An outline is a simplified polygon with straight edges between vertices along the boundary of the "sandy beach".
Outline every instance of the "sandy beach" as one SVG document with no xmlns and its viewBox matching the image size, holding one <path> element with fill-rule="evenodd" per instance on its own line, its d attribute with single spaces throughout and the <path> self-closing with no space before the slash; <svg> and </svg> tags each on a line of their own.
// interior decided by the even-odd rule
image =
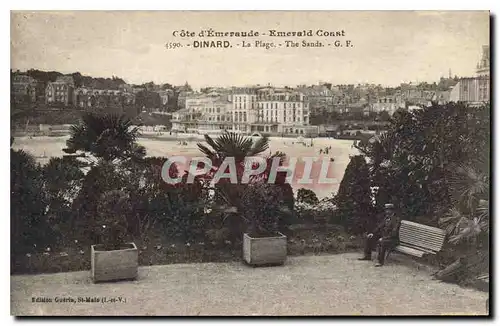
<svg viewBox="0 0 500 326">
<path fill-rule="evenodd" d="M 349 156 L 357 153 L 356 149 L 352 147 L 353 141 L 328 138 L 316 138 L 312 139 L 272 137 L 270 139 L 268 155 L 277 151 L 284 152 L 288 158 L 293 157 L 297 158 L 294 180 L 292 186 L 295 192 L 302 187 L 314 190 L 319 198 L 324 198 L 337 191 L 349 161 Z M 183 156 L 190 158 L 202 156 L 197 146 L 197 142 L 204 142 L 203 135 L 193 134 L 171 134 L 167 133 L 159 134 L 153 132 L 143 133 L 137 142 L 146 148 L 147 156 L 162 156 L 166 157 Z M 61 150 L 66 147 L 66 141 L 70 136 L 40 136 L 34 137 L 24 136 L 15 138 L 13 146 L 14 149 L 22 149 L 34 155 L 41 164 L 46 164 L 51 157 L 60 157 L 65 153 Z M 312 157 L 316 159 L 312 166 L 310 178 L 313 182 L 309 184 L 297 182 L 303 176 L 306 157 Z M 323 160 L 328 163 L 328 172 L 327 177 L 336 180 L 321 185 L 318 181 Z M 328 154 L 319 154 L 319 151 L 331 146 Z"/>
</svg>

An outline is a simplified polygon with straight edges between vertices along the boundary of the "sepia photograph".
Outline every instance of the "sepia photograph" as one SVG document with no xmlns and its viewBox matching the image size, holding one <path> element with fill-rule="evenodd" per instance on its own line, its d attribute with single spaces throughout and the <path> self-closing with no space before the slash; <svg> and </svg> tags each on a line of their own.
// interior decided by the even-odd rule
<svg viewBox="0 0 500 326">
<path fill-rule="evenodd" d="M 487 11 L 18 11 L 10 11 L 10 315 L 20 316 L 490 316 L 490 185 L 491 124 L 490 27 L 493 18 Z"/>
</svg>

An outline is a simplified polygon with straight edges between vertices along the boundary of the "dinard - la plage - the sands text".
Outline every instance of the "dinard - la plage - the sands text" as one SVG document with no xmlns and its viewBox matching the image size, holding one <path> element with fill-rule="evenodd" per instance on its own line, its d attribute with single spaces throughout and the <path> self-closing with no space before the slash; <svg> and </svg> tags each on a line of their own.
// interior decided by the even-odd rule
<svg viewBox="0 0 500 326">
<path fill-rule="evenodd" d="M 170 50 L 178 48 L 208 49 L 215 48 L 227 49 L 228 48 L 261 48 L 267 50 L 279 48 L 350 48 L 354 46 L 353 41 L 347 38 L 347 32 L 343 29 L 312 29 L 292 31 L 287 30 L 271 29 L 263 31 L 252 30 L 244 31 L 220 31 L 210 28 L 197 31 L 180 29 L 172 31 L 172 36 L 176 39 L 165 43 L 165 48 Z"/>
</svg>

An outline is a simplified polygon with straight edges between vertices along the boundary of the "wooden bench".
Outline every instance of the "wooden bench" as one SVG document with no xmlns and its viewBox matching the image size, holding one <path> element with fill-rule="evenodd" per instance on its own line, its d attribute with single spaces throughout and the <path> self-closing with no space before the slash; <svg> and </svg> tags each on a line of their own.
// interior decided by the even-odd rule
<svg viewBox="0 0 500 326">
<path fill-rule="evenodd" d="M 399 231 L 399 244 L 391 250 L 418 257 L 421 257 L 428 254 L 437 254 L 442 249 L 446 235 L 445 230 L 409 221 L 403 220 L 401 223 Z M 388 251 L 387 257 L 390 252 Z"/>
</svg>

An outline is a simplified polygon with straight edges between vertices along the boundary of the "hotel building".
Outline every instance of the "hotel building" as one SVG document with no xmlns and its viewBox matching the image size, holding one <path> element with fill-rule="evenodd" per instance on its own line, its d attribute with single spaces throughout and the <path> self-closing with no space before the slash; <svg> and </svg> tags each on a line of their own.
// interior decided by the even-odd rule
<svg viewBox="0 0 500 326">
<path fill-rule="evenodd" d="M 32 103 L 36 101 L 36 93 L 37 81 L 31 77 L 26 75 L 16 75 L 12 77 L 11 87 L 12 101 L 16 103 Z"/>
<path fill-rule="evenodd" d="M 72 76 L 62 76 L 57 78 L 56 82 L 49 82 L 46 87 L 45 92 L 45 100 L 47 104 L 51 105 L 55 104 L 64 105 L 69 105 L 73 103 L 74 81 Z"/>
<path fill-rule="evenodd" d="M 450 101 L 457 102 L 463 102 L 475 105 L 488 102 L 490 101 L 490 50 L 488 44 L 482 47 L 482 57 L 476 68 L 476 77 L 461 78 L 459 81 L 451 91 L 450 96 Z"/>
<path fill-rule="evenodd" d="M 124 90 L 112 90 L 94 89 L 82 87 L 77 89 L 74 93 L 74 98 L 73 102 L 79 109 L 119 109 L 120 112 L 125 107 L 130 106 L 135 104 L 135 95 Z"/>
<path fill-rule="evenodd" d="M 263 133 L 275 135 L 318 135 L 318 127 L 309 125 L 309 104 L 305 95 L 290 89 L 278 89 L 270 87 L 250 87 L 246 88 L 235 88 L 229 96 L 216 94 L 204 95 L 186 99 L 186 108 L 173 113 L 173 130 L 203 133 L 218 132 L 225 130 L 245 134 L 259 134 Z"/>
</svg>

